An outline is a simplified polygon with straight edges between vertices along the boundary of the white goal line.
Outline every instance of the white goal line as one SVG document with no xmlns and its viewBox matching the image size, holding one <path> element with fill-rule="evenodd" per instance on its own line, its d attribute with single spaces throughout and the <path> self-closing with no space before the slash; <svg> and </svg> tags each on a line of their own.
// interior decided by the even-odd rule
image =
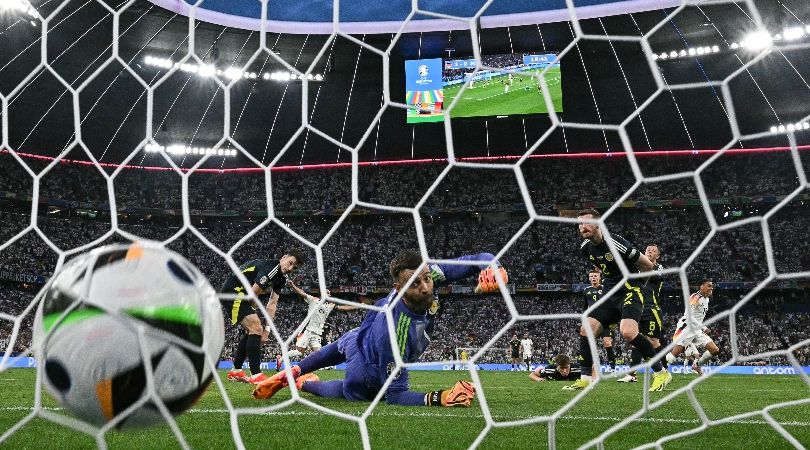
<svg viewBox="0 0 810 450">
<path fill-rule="evenodd" d="M 408 412 L 396 410 L 381 412 L 384 410 L 378 409 L 371 415 L 389 417 L 452 417 L 475 418 L 484 418 L 484 414 L 475 414 L 428 412 Z M 575 416 L 562 416 L 557 421 L 600 421 L 619 422 L 625 417 L 601 416 L 587 416 L 577 415 Z M 255 414 L 259 416 L 324 416 L 325 414 L 315 411 L 306 410 L 302 411 L 273 411 L 262 414 Z M 639 422 L 664 423 L 697 424 L 702 422 L 698 419 L 656 418 L 642 418 L 635 419 Z M 227 408 L 196 408 L 190 409 L 186 413 L 199 414 L 231 414 Z M 768 421 L 755 419 L 738 420 L 729 424 L 762 425 L 769 425 Z M 798 421 L 778 421 L 779 425 L 793 427 L 810 427 L 810 422 Z M 0 407 L 0 411 L 30 411 L 34 408 L 23 406 L 13 406 L 9 407 Z M 43 410 L 59 412 L 65 409 L 57 407 L 42 407 Z M 491 415 L 495 419 L 514 419 L 510 416 Z"/>
</svg>

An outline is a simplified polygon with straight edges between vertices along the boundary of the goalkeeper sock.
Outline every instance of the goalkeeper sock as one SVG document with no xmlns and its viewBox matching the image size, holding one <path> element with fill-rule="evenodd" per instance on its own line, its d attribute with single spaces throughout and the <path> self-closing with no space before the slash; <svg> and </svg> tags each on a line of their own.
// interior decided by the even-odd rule
<svg viewBox="0 0 810 450">
<path fill-rule="evenodd" d="M 236 350 L 234 354 L 233 359 L 234 370 L 240 370 L 244 364 L 246 357 L 246 347 L 248 335 L 247 334 L 243 334 L 237 344 Z"/>
<path fill-rule="evenodd" d="M 652 345 L 652 344 L 645 336 L 641 334 L 637 334 L 635 338 L 630 341 L 631 344 L 641 352 L 643 358 L 648 359 L 655 357 L 655 350 Z M 655 361 L 651 367 L 653 371 L 658 372 L 664 369 L 659 361 Z"/>
<path fill-rule="evenodd" d="M 261 354 L 260 347 L 261 339 L 260 335 L 251 334 L 247 336 L 246 345 L 246 351 L 251 373 L 254 375 L 261 373 Z"/>
<path fill-rule="evenodd" d="M 615 368 L 616 362 L 615 353 L 613 348 L 612 346 L 610 347 L 606 347 L 607 359 L 610 366 L 613 371 Z"/>
<path fill-rule="evenodd" d="M 582 361 L 581 365 L 582 371 L 581 379 L 582 377 L 590 382 L 593 369 L 593 360 L 589 343 L 587 336 L 580 336 L 580 357 Z"/>
<path fill-rule="evenodd" d="M 713 358 L 713 356 L 707 349 L 696 363 L 699 367 L 703 365 Z"/>
<path fill-rule="evenodd" d="M 345 362 L 346 358 L 338 349 L 337 342 L 333 342 L 322 348 L 318 351 L 311 353 L 298 364 L 298 365 L 301 370 L 301 375 L 323 368 L 336 365 Z"/>
<path fill-rule="evenodd" d="M 631 351 L 631 366 L 635 366 L 641 363 L 642 359 L 642 356 L 640 350 L 634 347 Z M 630 373 L 634 375 L 635 375 L 635 371 L 634 371 Z"/>
</svg>

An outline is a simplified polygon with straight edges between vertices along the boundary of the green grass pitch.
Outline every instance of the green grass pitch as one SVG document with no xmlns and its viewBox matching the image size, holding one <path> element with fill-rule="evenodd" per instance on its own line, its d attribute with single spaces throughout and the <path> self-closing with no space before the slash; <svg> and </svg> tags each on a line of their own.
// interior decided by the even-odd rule
<svg viewBox="0 0 810 450">
<path fill-rule="evenodd" d="M 367 421 L 372 448 L 421 449 L 457 449 L 469 447 L 486 424 L 477 400 L 472 408 L 400 407 L 380 403 Z M 243 440 L 248 449 L 348 449 L 361 447 L 360 428 L 353 422 L 326 415 L 306 406 L 296 404 L 277 412 L 263 415 L 241 415 L 238 420 Z M 798 376 L 712 376 L 695 388 L 696 397 L 711 420 L 758 410 L 773 403 L 809 398 L 810 392 Z M 606 379 L 558 420 L 555 428 L 557 449 L 577 448 L 641 408 L 643 383 L 625 384 Z M 479 372 L 491 413 L 496 421 L 518 420 L 553 413 L 578 393 L 561 390 L 562 382 L 533 383 L 524 372 Z M 767 449 L 788 448 L 790 444 L 757 414 L 734 424 L 716 426 L 700 433 L 664 444 L 666 449 Z M 700 420 L 686 395 L 680 395 L 605 440 L 605 449 L 625 449 L 651 442 L 666 435 L 695 428 Z M 216 387 L 212 386 L 194 408 L 178 417 L 177 421 L 191 448 L 220 449 L 234 448 L 227 409 Z M 12 449 L 93 448 L 96 444 L 91 437 L 37 417 L 0 446 Z M 0 429 L 5 431 L 26 415 L 33 402 L 35 372 L 30 369 L 11 369 L 0 374 Z M 548 448 L 547 425 L 533 425 L 492 429 L 482 443 L 482 448 Z M 110 449 L 162 449 L 179 448 L 168 426 L 144 430 L 108 433 L 107 443 Z M 773 417 L 803 445 L 810 446 L 810 404 L 772 410 Z M 466 372 L 423 372 L 411 372 L 412 388 L 428 391 L 451 386 L 458 379 L 467 377 Z M 288 389 L 270 400 L 261 402 L 250 398 L 250 385 L 225 382 L 229 397 L 236 407 L 252 407 L 275 404 L 291 397 Z M 368 404 L 316 398 L 304 393 L 305 398 L 347 414 L 360 415 Z M 651 399 L 656 400 L 691 381 L 692 375 L 676 375 L 674 380 L 664 393 L 651 393 Z M 341 371 L 320 371 L 322 379 L 342 377 Z M 57 404 L 46 396 L 44 403 L 48 408 L 57 408 Z"/>
<path fill-rule="evenodd" d="M 533 114 L 548 113 L 545 101 L 538 88 L 538 81 L 535 77 L 515 75 L 508 93 L 504 93 L 504 87 L 500 82 L 506 75 L 492 78 L 491 83 L 476 81 L 473 88 L 468 88 L 462 93 L 462 97 L 450 112 L 451 117 L 464 117 Z M 553 68 L 546 72 L 545 78 L 552 98 L 555 111 L 562 112 L 562 104 L 561 73 L 559 68 Z M 462 85 L 457 85 L 444 89 L 445 100 L 444 105 L 447 109 L 458 95 Z M 540 69 L 531 72 L 538 73 Z"/>
</svg>

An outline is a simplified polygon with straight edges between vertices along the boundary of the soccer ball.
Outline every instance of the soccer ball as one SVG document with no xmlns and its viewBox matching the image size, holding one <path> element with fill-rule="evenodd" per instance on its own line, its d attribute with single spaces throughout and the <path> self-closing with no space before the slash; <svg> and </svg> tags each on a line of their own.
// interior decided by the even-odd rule
<svg viewBox="0 0 810 450">
<path fill-rule="evenodd" d="M 147 426 L 165 421 L 158 407 L 158 400 L 175 416 L 190 407 L 206 390 L 213 377 L 208 359 L 218 362 L 224 343 L 224 323 L 216 292 L 199 270 L 184 258 L 156 243 L 140 242 L 135 244 L 106 246 L 77 257 L 66 264 L 53 280 L 37 310 L 34 325 L 34 347 L 44 386 L 64 407 L 86 422 L 100 426 L 114 419 L 118 428 Z"/>
</svg>

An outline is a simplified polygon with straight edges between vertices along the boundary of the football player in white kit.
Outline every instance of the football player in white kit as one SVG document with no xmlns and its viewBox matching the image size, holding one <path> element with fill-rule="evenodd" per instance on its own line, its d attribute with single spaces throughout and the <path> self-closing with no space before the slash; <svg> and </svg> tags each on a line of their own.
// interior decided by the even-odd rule
<svg viewBox="0 0 810 450">
<path fill-rule="evenodd" d="M 513 75 L 509 72 L 504 79 L 503 78 L 502 82 L 504 86 L 504 94 L 508 94 L 509 90 L 513 83 Z"/>
<path fill-rule="evenodd" d="M 324 326 L 327 318 L 335 308 L 341 311 L 350 311 L 358 308 L 354 306 L 344 305 L 337 305 L 333 302 L 310 295 L 291 282 L 287 283 L 293 291 L 301 297 L 308 304 L 308 313 L 309 321 L 303 332 L 296 341 L 296 348 L 288 352 L 290 358 L 301 358 L 307 350 L 316 351 L 321 348 L 321 344 Z M 326 296 L 330 296 L 330 293 L 327 289 Z"/>
<path fill-rule="evenodd" d="M 527 371 L 532 371 L 531 360 L 532 362 L 533 346 L 533 341 L 526 335 L 524 335 L 520 342 L 523 352 L 523 357 L 527 367 Z"/>
<path fill-rule="evenodd" d="M 690 312 L 696 328 L 689 327 L 686 315 L 679 319 L 673 339 L 675 345 L 671 353 L 666 355 L 667 362 L 674 363 L 676 358 L 684 352 L 685 348 L 691 345 L 705 350 L 698 360 L 693 363 L 692 368 L 698 375 L 702 374 L 701 367 L 719 353 L 719 348 L 706 333 L 709 329 L 702 325 L 708 311 L 710 299 L 713 293 L 714 286 L 711 280 L 705 279 L 700 282 L 699 290 L 691 295 L 689 301 Z"/>
</svg>

